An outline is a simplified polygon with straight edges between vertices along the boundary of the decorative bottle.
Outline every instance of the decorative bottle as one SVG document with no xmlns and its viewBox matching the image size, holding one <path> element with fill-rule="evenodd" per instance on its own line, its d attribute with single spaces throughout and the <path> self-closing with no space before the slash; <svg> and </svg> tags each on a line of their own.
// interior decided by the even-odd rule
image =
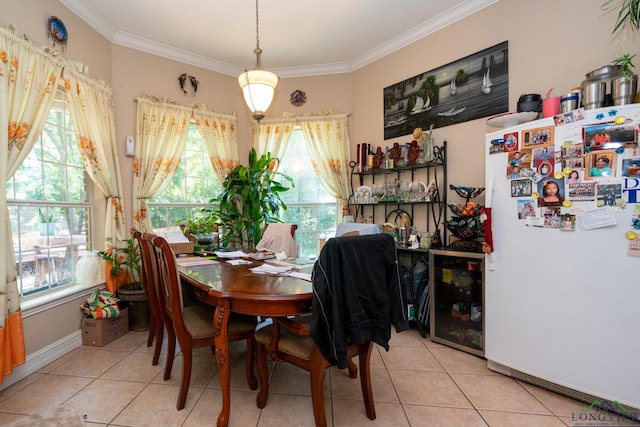
<svg viewBox="0 0 640 427">
<path fill-rule="evenodd" d="M 428 135 L 424 144 L 424 152 L 423 157 L 425 162 L 430 162 L 434 160 L 434 140 L 432 132 L 433 132 L 433 125 L 434 124 L 430 125 L 429 135 Z"/>
</svg>

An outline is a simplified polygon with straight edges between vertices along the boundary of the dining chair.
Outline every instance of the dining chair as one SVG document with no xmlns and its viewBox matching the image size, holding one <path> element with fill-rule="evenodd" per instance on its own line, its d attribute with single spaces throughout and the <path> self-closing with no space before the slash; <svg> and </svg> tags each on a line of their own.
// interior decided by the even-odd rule
<svg viewBox="0 0 640 427">
<path fill-rule="evenodd" d="M 360 223 L 346 222 L 342 222 L 337 225 L 336 230 L 335 237 L 340 237 L 350 235 L 349 233 L 357 232 L 358 235 L 377 234 L 381 232 L 380 224 Z"/>
<path fill-rule="evenodd" d="M 150 327 L 147 342 L 147 347 L 152 347 L 154 339 L 156 340 L 152 362 L 153 367 L 158 364 L 164 337 L 164 324 L 157 295 L 155 271 L 153 265 L 151 249 L 142 238 L 142 233 L 136 229 L 132 228 L 130 232 L 133 238 L 135 238 L 139 245 L 142 268 L 141 275 L 143 285 L 150 309 Z"/>
<path fill-rule="evenodd" d="M 324 406 L 323 385 L 326 369 L 335 365 L 339 368 L 348 368 L 349 377 L 357 378 L 357 366 L 350 360 L 358 355 L 360 372 L 360 381 L 367 418 L 376 419 L 375 407 L 371 383 L 370 358 L 374 342 L 389 350 L 390 328 L 393 322 L 398 332 L 408 329 L 400 284 L 396 248 L 393 238 L 387 234 L 338 237 L 327 240 L 313 269 L 312 277 L 314 293 L 312 315 L 281 318 L 273 318 L 273 323 L 257 330 L 255 334 L 257 345 L 257 363 L 260 380 L 260 387 L 257 397 L 257 407 L 265 408 L 268 398 L 268 381 L 267 354 L 276 362 L 284 361 L 310 372 L 311 394 L 316 427 L 326 427 L 326 418 Z"/>
<path fill-rule="evenodd" d="M 58 283 L 58 277 L 56 267 L 56 263 L 60 256 L 59 254 L 51 251 L 50 248 L 37 245 L 33 246 L 35 254 L 35 285 L 38 286 L 45 281 L 46 277 L 48 284 Z"/>
<path fill-rule="evenodd" d="M 256 246 L 256 250 L 267 250 L 275 253 L 280 252 L 285 252 L 288 257 L 298 258 L 299 246 L 295 239 L 295 232 L 297 228 L 297 224 L 281 223 L 270 223 L 265 225 L 263 232 L 263 236 Z"/>
<path fill-rule="evenodd" d="M 183 358 L 182 375 L 177 405 L 178 411 L 184 408 L 189 387 L 192 367 L 192 352 L 193 348 L 209 347 L 215 350 L 215 331 L 213 322 L 215 307 L 200 303 L 187 306 L 183 305 L 182 289 L 175 256 L 168 243 L 163 237 L 150 233 L 144 233 L 141 240 L 151 254 L 151 265 L 161 314 L 167 331 L 168 341 L 167 356 L 163 380 L 170 379 L 174 359 L 176 339 L 181 348 Z M 228 324 L 228 341 L 246 340 L 247 345 L 246 364 L 246 376 L 250 389 L 257 390 L 257 379 L 254 374 L 253 367 L 255 363 L 255 346 L 254 333 L 257 322 L 256 317 L 232 314 Z"/>
</svg>

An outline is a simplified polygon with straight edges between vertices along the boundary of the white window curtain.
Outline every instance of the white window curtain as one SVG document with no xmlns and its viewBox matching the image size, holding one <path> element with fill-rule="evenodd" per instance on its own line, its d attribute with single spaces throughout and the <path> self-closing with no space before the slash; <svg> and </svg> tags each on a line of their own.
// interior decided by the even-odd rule
<svg viewBox="0 0 640 427">
<path fill-rule="evenodd" d="M 279 159 L 283 154 L 295 125 L 301 126 L 314 169 L 320 181 L 327 191 L 339 200 L 341 204 L 340 214 L 342 217 L 348 206 L 348 199 L 351 194 L 350 181 L 351 177 L 349 165 L 350 159 L 350 142 L 349 137 L 348 114 L 335 114 L 331 112 L 312 115 L 296 116 L 287 115 L 277 118 L 265 118 L 259 123 L 254 125 L 254 146 L 259 154 L 269 151 Z M 338 218 L 339 222 L 343 218 Z"/>
<path fill-rule="evenodd" d="M 64 72 L 66 95 L 70 108 L 71 118 L 76 138 L 85 168 L 90 177 L 108 199 L 106 208 L 105 235 L 105 249 L 112 247 L 126 247 L 126 243 L 121 243 L 127 238 L 128 234 L 123 213 L 123 202 L 121 198 L 123 191 L 116 141 L 115 122 L 115 115 L 111 88 L 104 83 L 80 73 L 71 66 L 67 66 Z"/>
<path fill-rule="evenodd" d="M 267 152 L 271 153 L 272 158 L 281 159 L 284 154 L 290 138 L 296 124 L 296 117 L 283 117 L 275 119 L 264 119 L 260 122 L 255 122 L 253 128 L 253 147 L 255 148 L 258 158 Z"/>
<path fill-rule="evenodd" d="M 63 61 L 48 54 L 39 48 L 5 28 L 0 28 L 0 175 L 5 183 L 12 177 L 33 147 L 40 133 L 55 98 L 58 83 L 63 65 Z M 25 359 L 24 339 L 17 282 L 16 262 L 5 191 L 0 191 L 0 225 L 6 238 L 0 239 L 0 384 L 5 376 L 12 372 L 14 366 L 24 363 Z"/>
<path fill-rule="evenodd" d="M 179 105 L 166 99 L 159 99 L 151 97 L 138 97 L 137 102 L 137 116 L 133 187 L 133 194 L 134 212 L 133 217 L 134 227 L 143 232 L 153 232 L 151 220 L 147 214 L 147 199 L 155 197 L 167 187 L 175 173 L 184 150 L 189 124 L 192 114 L 192 108 Z"/>
<path fill-rule="evenodd" d="M 341 204 L 340 215 L 344 214 L 348 206 L 348 200 L 351 193 L 350 181 L 351 177 L 349 165 L 350 159 L 350 148 L 348 114 L 335 114 L 333 115 L 305 117 L 300 123 L 302 127 L 308 150 L 312 160 L 313 167 L 327 190 L 340 200 Z"/>
<path fill-rule="evenodd" d="M 193 108 L 193 117 L 206 146 L 209 156 L 211 164 L 218 178 L 222 182 L 233 168 L 239 164 L 237 128 L 237 118 L 235 114 L 224 114 L 213 112 L 206 106 L 198 106 Z"/>
</svg>

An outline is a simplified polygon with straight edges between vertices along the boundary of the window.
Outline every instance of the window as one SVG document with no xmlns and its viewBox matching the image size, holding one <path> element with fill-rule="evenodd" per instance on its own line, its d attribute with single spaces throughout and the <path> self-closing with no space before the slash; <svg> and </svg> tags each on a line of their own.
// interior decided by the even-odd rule
<svg viewBox="0 0 640 427">
<path fill-rule="evenodd" d="M 317 177 L 311 163 L 301 129 L 296 129 L 293 133 L 285 154 L 281 160 L 280 171 L 292 177 L 296 186 L 284 194 L 283 199 L 288 208 L 280 217 L 283 222 L 297 224 L 296 239 L 300 246 L 300 256 L 318 256 L 318 239 L 335 235 L 338 206 L 336 199 L 326 192 Z M 155 231 L 176 230 L 179 222 L 195 211 L 205 207 L 211 207 L 210 200 L 222 190 L 221 183 L 213 171 L 206 148 L 196 125 L 192 123 L 189 128 L 185 150 L 175 175 L 166 190 L 148 203 L 152 224 Z"/>
<path fill-rule="evenodd" d="M 210 162 L 208 153 L 203 140 L 195 123 L 191 123 L 188 131 L 185 148 L 178 168 L 171 182 L 163 192 L 148 202 L 152 225 L 155 231 L 177 229 L 177 224 L 193 212 L 204 207 L 210 207 L 209 201 L 221 191 L 221 183 L 214 172 Z"/>
<path fill-rule="evenodd" d="M 316 174 L 306 147 L 306 143 L 301 128 L 296 128 L 293 132 L 280 166 L 279 171 L 294 178 L 295 187 L 284 193 L 283 199 L 288 209 L 280 216 L 283 222 L 297 224 L 296 239 L 300 247 L 300 256 L 311 257 L 318 255 L 318 239 L 335 235 L 337 216 L 339 207 L 336 199 L 324 189 Z"/>
<path fill-rule="evenodd" d="M 75 283 L 75 267 L 79 258 L 90 246 L 91 196 L 89 190 L 91 180 L 85 172 L 74 134 L 63 92 L 59 91 L 40 136 L 34 147 L 16 173 L 5 185 L 18 272 L 18 289 L 21 297 L 42 294 L 53 289 Z"/>
</svg>

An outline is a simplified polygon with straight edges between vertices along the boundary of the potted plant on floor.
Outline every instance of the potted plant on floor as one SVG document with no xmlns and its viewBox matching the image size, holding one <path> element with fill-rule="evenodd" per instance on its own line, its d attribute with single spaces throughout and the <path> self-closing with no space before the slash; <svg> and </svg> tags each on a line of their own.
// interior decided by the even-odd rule
<svg viewBox="0 0 640 427">
<path fill-rule="evenodd" d="M 112 247 L 100 253 L 101 258 L 105 260 L 107 289 L 115 289 L 118 298 L 123 301 L 127 302 L 129 309 L 129 330 L 140 331 L 148 330 L 150 326 L 150 309 L 146 293 L 144 289 L 144 284 L 141 279 L 141 270 L 142 270 L 140 249 L 135 239 L 132 238 L 123 240 L 127 247 L 117 248 Z"/>
<path fill-rule="evenodd" d="M 281 221 L 278 216 L 281 209 L 286 211 L 287 207 L 280 196 L 290 188 L 280 182 L 279 178 L 293 187 L 293 178 L 274 170 L 278 160 L 267 153 L 258 158 L 256 151 L 252 149 L 249 155 L 249 162 L 247 166 L 238 165 L 231 171 L 222 184 L 223 190 L 217 197 L 213 198 L 210 202 L 219 204 L 219 210 L 210 213 L 218 218 L 221 228 L 221 244 L 228 247 L 233 241 L 236 246 L 251 249 L 260 241 L 265 224 Z"/>
</svg>

